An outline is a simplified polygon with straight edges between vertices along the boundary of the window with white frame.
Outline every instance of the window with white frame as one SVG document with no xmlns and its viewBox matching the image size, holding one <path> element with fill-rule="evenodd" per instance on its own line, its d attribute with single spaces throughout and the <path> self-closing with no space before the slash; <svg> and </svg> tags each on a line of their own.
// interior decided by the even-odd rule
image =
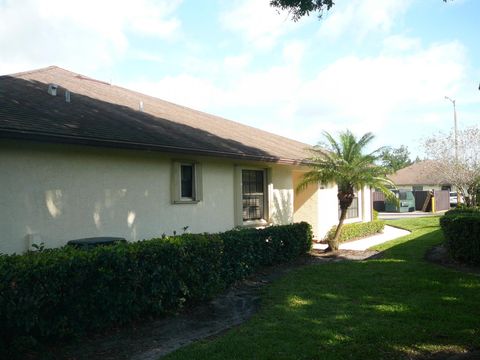
<svg viewBox="0 0 480 360">
<path fill-rule="evenodd" d="M 265 216 L 265 207 L 266 203 L 265 198 L 266 193 L 265 186 L 265 170 L 260 170 L 242 169 L 242 205 L 243 221 L 262 220 Z"/>
<path fill-rule="evenodd" d="M 359 204 L 358 193 L 356 190 L 354 194 L 355 196 L 352 202 L 352 203 L 347 210 L 346 217 L 346 219 L 357 218 L 359 217 Z M 340 218 L 341 213 L 340 204 L 338 206 L 338 217 Z"/>
<path fill-rule="evenodd" d="M 196 203 L 202 200 L 202 192 L 201 165 L 195 162 L 181 161 L 174 161 L 172 168 L 172 202 L 176 204 L 179 203 Z"/>
</svg>

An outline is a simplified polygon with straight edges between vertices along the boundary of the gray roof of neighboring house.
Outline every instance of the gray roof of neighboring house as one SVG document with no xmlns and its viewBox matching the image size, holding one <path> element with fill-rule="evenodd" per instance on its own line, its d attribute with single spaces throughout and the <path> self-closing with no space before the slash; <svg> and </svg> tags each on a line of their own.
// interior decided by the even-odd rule
<svg viewBox="0 0 480 360">
<path fill-rule="evenodd" d="M 264 131 L 219 117 L 185 107 L 71 72 L 55 66 L 12 75 L 0 76 L 0 138 L 28 139 L 40 141 L 152 150 L 180 153 L 185 153 L 291 164 L 298 164 L 308 155 L 306 150 L 310 145 Z M 58 84 L 57 97 L 49 95 L 47 91 L 49 84 Z M 67 103 L 64 96 L 67 89 L 71 94 L 71 102 Z M 141 101 L 143 105 L 143 111 L 138 110 Z"/>
<path fill-rule="evenodd" d="M 417 162 L 409 166 L 404 168 L 389 176 L 390 180 L 397 185 L 437 185 L 446 184 L 446 181 L 442 178 L 442 174 L 436 169 L 439 168 L 435 166 L 435 161 L 431 160 L 424 160 L 426 161 Z"/>
</svg>

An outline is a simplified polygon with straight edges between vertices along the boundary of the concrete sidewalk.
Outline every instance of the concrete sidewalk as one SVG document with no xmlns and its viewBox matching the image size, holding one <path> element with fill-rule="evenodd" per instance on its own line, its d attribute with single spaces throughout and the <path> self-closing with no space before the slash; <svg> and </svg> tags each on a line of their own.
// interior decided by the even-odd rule
<svg viewBox="0 0 480 360">
<path fill-rule="evenodd" d="M 395 220 L 409 218 L 427 217 L 443 215 L 446 211 L 447 210 L 443 211 L 439 211 L 434 213 L 430 212 L 426 212 L 418 211 L 401 213 L 397 212 L 379 212 L 378 214 L 378 218 L 382 220 Z"/>
<path fill-rule="evenodd" d="M 358 240 L 350 242 L 340 244 L 340 250 L 352 250 L 363 251 L 373 246 L 410 234 L 409 231 L 386 225 L 384 226 L 384 232 L 379 234 Z M 328 245 L 326 244 L 314 244 L 312 249 L 322 250 L 326 249 Z"/>
</svg>

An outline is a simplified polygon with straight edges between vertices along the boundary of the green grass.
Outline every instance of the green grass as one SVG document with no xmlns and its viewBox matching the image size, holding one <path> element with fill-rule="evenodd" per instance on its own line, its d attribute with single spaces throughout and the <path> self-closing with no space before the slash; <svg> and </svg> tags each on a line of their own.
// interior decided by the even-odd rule
<svg viewBox="0 0 480 360">
<path fill-rule="evenodd" d="M 437 217 L 395 221 L 391 224 L 413 231 L 410 235 L 376 247 L 385 251 L 383 259 L 364 261 L 321 264 L 305 267 L 291 273 L 265 288 L 263 292 L 262 310 L 249 321 L 217 338 L 199 342 L 168 355 L 166 359 L 380 359 L 398 359 L 429 355 L 439 352 L 460 352 L 480 347 L 480 277 L 451 270 L 423 261 L 425 250 L 443 241 Z"/>
</svg>

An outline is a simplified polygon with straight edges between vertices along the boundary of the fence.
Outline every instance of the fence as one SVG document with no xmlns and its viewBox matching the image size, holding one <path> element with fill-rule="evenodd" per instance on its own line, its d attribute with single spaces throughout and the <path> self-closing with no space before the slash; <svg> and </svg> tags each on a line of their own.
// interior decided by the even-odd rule
<svg viewBox="0 0 480 360">
<path fill-rule="evenodd" d="M 385 211 L 385 196 L 382 192 L 376 191 L 375 190 L 372 194 L 373 209 L 377 211 L 381 212 Z"/>
<path fill-rule="evenodd" d="M 435 192 L 434 190 L 435 204 L 435 210 L 437 211 L 441 211 L 450 209 L 450 192 L 447 190 L 436 190 Z"/>
<path fill-rule="evenodd" d="M 435 200 L 435 211 L 441 211 L 450 209 L 450 195 L 448 190 L 435 190 L 433 193 Z M 415 198 L 415 210 L 420 211 L 425 211 L 429 212 L 432 211 L 432 203 L 430 198 L 426 207 L 424 206 L 430 191 L 412 191 Z M 372 194 L 372 201 L 373 209 L 377 211 L 381 212 L 385 211 L 385 197 L 383 193 L 375 190 Z"/>
</svg>

